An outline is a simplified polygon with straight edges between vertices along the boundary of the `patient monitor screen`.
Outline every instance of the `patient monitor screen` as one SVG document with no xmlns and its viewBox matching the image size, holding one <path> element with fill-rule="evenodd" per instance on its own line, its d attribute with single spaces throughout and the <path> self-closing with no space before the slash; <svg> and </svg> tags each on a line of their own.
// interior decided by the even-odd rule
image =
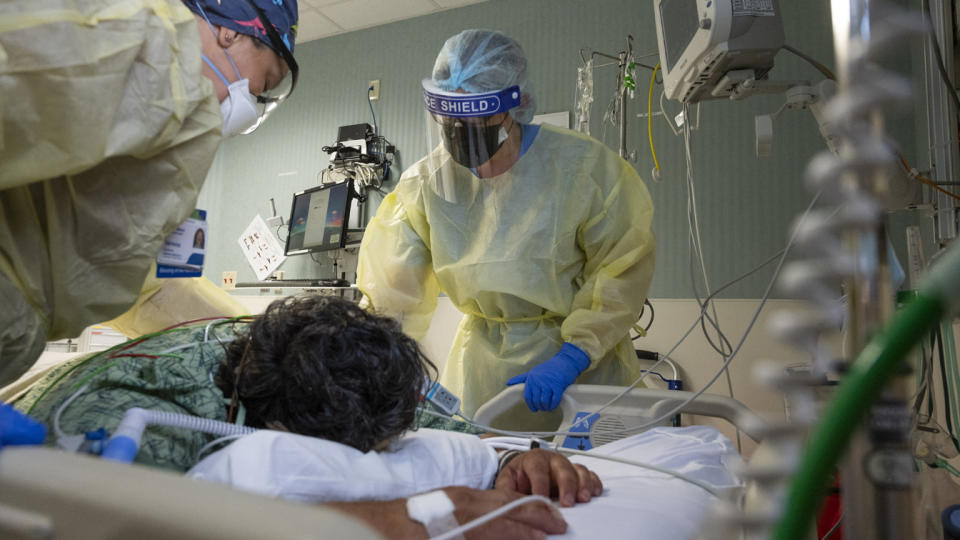
<svg viewBox="0 0 960 540">
<path fill-rule="evenodd" d="M 666 51 L 666 71 L 671 71 L 696 33 L 699 27 L 697 0 L 662 0 L 659 6 L 660 10 L 661 29 Z"/>
<path fill-rule="evenodd" d="M 296 194 L 294 198 L 289 225 L 289 233 L 286 249 L 288 255 L 307 252 L 337 249 L 343 246 L 345 224 L 347 220 L 350 190 L 348 182 L 331 186 L 324 186 Z"/>
</svg>

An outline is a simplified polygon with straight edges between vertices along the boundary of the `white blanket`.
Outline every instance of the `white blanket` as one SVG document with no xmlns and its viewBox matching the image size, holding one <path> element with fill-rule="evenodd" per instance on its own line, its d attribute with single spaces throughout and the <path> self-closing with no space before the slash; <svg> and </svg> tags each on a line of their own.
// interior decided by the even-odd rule
<svg viewBox="0 0 960 540">
<path fill-rule="evenodd" d="M 583 464 L 596 472 L 604 483 L 604 493 L 587 504 L 560 509 L 568 523 L 568 532 L 557 538 L 615 540 L 619 539 L 684 540 L 696 537 L 698 529 L 716 498 L 701 488 L 665 474 L 615 462 L 582 456 L 573 456 L 570 460 Z M 739 482 L 730 471 L 732 465 L 742 461 L 730 441 L 714 428 L 707 426 L 692 426 L 681 428 L 658 428 L 596 448 L 592 452 L 638 461 L 677 471 L 705 482 L 720 490 L 740 486 Z"/>
<path fill-rule="evenodd" d="M 454 484 L 481 489 L 491 487 L 497 464 L 496 453 L 478 437 L 459 433 L 423 429 L 404 436 L 386 452 L 364 453 L 334 442 L 280 432 L 262 431 L 244 437 L 200 462 L 188 474 L 198 478 L 228 484 L 240 489 L 274 497 L 307 502 L 396 499 Z M 604 494 L 587 503 L 561 510 L 570 527 L 563 538 L 644 539 L 682 540 L 692 538 L 715 498 L 701 488 L 662 473 L 596 458 L 575 456 L 571 459 L 597 472 L 605 486 Z M 730 441 L 711 426 L 694 426 L 682 428 L 657 428 L 598 448 L 592 451 L 651 464 L 685 473 L 722 490 L 740 485 L 730 470 L 730 465 L 741 460 Z"/>
</svg>

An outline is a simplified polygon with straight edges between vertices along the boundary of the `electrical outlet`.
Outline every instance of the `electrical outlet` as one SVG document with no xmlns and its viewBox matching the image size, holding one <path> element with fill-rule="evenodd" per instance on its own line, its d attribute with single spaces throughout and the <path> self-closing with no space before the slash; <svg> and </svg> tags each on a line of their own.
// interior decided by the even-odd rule
<svg viewBox="0 0 960 540">
<path fill-rule="evenodd" d="M 370 100 L 380 100 L 380 80 L 371 80 L 368 86 L 369 96 Z"/>
</svg>

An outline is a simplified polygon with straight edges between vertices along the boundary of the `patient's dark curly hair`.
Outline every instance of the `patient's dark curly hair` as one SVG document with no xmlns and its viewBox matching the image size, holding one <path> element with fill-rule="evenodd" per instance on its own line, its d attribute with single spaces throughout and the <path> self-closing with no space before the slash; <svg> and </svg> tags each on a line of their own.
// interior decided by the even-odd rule
<svg viewBox="0 0 960 540">
<path fill-rule="evenodd" d="M 436 368 L 422 353 L 417 343 L 403 333 L 397 320 L 367 312 L 354 303 L 339 297 L 321 296 L 302 296 L 275 301 L 249 325 L 249 332 L 240 331 L 231 344 L 214 380 L 228 399 L 233 395 L 235 383 L 238 397 L 246 410 L 245 424 L 252 427 L 278 429 L 339 442 L 365 452 L 407 430 L 413 424 L 425 377 L 435 378 Z"/>
</svg>

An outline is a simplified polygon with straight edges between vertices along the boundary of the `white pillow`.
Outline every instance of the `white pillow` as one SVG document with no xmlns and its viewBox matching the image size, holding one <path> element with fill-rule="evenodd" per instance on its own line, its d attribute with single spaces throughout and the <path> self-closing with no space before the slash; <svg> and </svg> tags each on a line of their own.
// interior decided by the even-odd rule
<svg viewBox="0 0 960 540">
<path fill-rule="evenodd" d="M 407 434 L 390 445 L 388 451 L 363 453 L 351 447 L 331 441 L 283 432 L 263 430 L 240 438 L 226 448 L 208 456 L 190 470 L 187 475 L 200 479 L 227 484 L 239 489 L 273 497 L 306 502 L 373 500 L 390 500 L 453 485 L 484 489 L 491 487 L 497 468 L 497 453 L 475 435 L 428 429 L 421 429 Z"/>
</svg>

